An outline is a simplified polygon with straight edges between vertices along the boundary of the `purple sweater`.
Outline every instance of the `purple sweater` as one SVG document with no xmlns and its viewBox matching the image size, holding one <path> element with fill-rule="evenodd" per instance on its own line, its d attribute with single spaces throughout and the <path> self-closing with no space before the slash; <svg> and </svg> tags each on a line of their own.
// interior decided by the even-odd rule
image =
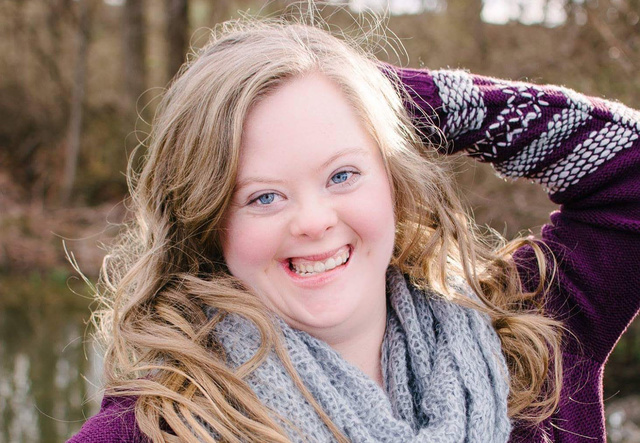
<svg viewBox="0 0 640 443">
<path fill-rule="evenodd" d="M 482 161 L 491 162 L 500 175 L 513 178 L 525 177 L 543 185 L 554 202 L 561 205 L 561 210 L 552 214 L 550 223 L 543 228 L 542 238 L 558 260 L 557 279 L 546 299 L 546 309 L 570 330 L 563 350 L 564 376 L 560 405 L 551 418 L 534 428 L 515 423 L 510 442 L 543 442 L 545 434 L 551 442 L 606 442 L 602 387 L 603 368 L 609 353 L 640 307 L 640 114 L 619 104 L 584 96 L 563 88 L 503 81 L 456 71 L 433 71 L 403 69 L 398 72 L 416 101 L 408 107 L 415 121 L 422 125 L 424 138 L 442 142 L 441 135 L 428 129 L 434 121 L 445 136 L 447 153 L 465 151 Z M 133 411 L 134 399 L 106 397 L 98 414 L 87 421 L 81 431 L 69 442 L 146 442 L 137 427 Z M 539 278 L 531 248 L 521 248 L 515 258 L 524 284 L 533 290 Z"/>
</svg>

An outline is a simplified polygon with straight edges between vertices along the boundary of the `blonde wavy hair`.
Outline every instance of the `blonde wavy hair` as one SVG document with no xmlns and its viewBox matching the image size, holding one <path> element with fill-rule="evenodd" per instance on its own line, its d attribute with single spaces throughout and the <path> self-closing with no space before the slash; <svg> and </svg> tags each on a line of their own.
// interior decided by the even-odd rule
<svg viewBox="0 0 640 443">
<path fill-rule="evenodd" d="M 456 303 L 471 304 L 448 293 L 447 277 L 461 275 L 481 298 L 473 307 L 488 313 L 501 340 L 510 373 L 509 415 L 536 423 L 549 416 L 558 403 L 561 368 L 559 324 L 538 312 L 548 274 L 542 249 L 527 239 L 490 246 L 480 239 L 457 198 L 448 175 L 436 159 L 436 148 L 422 144 L 402 105 L 408 96 L 394 75 L 368 54 L 317 26 L 280 20 L 245 19 L 223 24 L 214 31 L 209 43 L 182 70 L 165 94 L 157 112 L 141 172 L 136 176 L 130 167 L 131 205 L 136 219 L 125 227 L 118 243 L 104 261 L 98 292 L 103 305 L 95 316 L 100 336 L 107 344 L 105 362 L 107 394 L 137 396 L 135 411 L 138 427 L 155 442 L 215 442 L 210 430 L 214 429 L 222 442 L 287 442 L 286 419 L 276 415 L 260 402 L 244 380 L 272 352 L 276 353 L 303 394 L 339 441 L 347 441 L 307 390 L 290 363 L 278 330 L 264 304 L 226 270 L 220 246 L 223 219 L 233 194 L 238 167 L 243 125 L 250 108 L 285 82 L 309 72 L 319 72 L 337 84 L 379 146 L 393 186 L 397 226 L 395 247 L 391 263 L 410 276 L 416 285 L 434 287 Z M 223 349 L 212 330 L 229 313 L 240 315 L 255 323 L 262 336 L 262 347 L 248 363 L 235 369 L 227 365 Z M 524 292 L 511 254 L 526 243 L 536 251 L 541 277 L 534 293 Z M 204 312 L 217 312 L 212 319 Z"/>
</svg>

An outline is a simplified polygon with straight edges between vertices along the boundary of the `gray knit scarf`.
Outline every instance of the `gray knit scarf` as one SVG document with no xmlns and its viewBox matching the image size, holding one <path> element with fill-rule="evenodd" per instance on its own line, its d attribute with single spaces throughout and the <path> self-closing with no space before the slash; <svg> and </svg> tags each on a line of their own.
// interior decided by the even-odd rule
<svg viewBox="0 0 640 443">
<path fill-rule="evenodd" d="M 387 274 L 389 305 L 387 326 L 382 351 L 384 390 L 358 369 L 347 362 L 327 344 L 303 332 L 292 329 L 282 322 L 286 347 L 292 362 L 308 389 L 340 430 L 354 443 L 363 442 L 507 442 L 511 428 L 507 415 L 508 380 L 506 367 L 497 335 L 484 315 L 448 301 L 437 293 L 420 291 L 410 286 L 398 269 L 390 268 Z M 277 357 L 271 356 L 248 379 L 250 386 L 264 404 L 294 425 L 295 429 L 284 423 L 292 442 L 331 442 L 334 437 L 296 387 Z M 256 328 L 238 316 L 228 316 L 217 328 L 216 333 L 227 353 L 230 365 L 239 365 L 247 361 L 258 348 L 259 338 Z M 466 286 L 458 284 L 451 287 L 469 297 L 475 297 Z"/>
</svg>

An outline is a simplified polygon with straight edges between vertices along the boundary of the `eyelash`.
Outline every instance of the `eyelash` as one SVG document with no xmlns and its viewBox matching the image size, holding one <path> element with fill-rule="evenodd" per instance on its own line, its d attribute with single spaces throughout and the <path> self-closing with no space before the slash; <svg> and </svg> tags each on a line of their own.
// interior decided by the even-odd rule
<svg viewBox="0 0 640 443">
<path fill-rule="evenodd" d="M 258 195 L 256 198 L 251 199 L 248 204 L 250 206 L 261 206 L 265 207 L 270 205 L 274 201 L 272 200 L 271 202 L 267 203 L 259 203 L 259 201 L 262 197 L 266 196 L 271 195 L 277 196 L 277 193 L 273 192 L 269 192 Z"/>
<path fill-rule="evenodd" d="M 248 206 L 254 206 L 265 207 L 270 206 L 278 195 L 276 192 L 266 192 L 252 199 L 248 202 Z M 337 186 L 343 185 L 344 186 L 351 186 L 356 179 L 354 176 L 358 176 L 361 174 L 357 171 L 353 170 L 341 170 L 332 175 L 329 180 L 331 182 L 333 178 L 341 174 L 348 174 L 348 177 L 344 181 L 337 183 L 333 182 L 332 185 Z M 276 197 L 268 203 L 259 203 L 260 199 L 265 196 L 269 196 L 270 194 Z"/>
<path fill-rule="evenodd" d="M 337 183 L 334 182 L 333 185 L 344 185 L 349 186 L 353 184 L 352 182 L 355 180 L 354 176 L 358 176 L 361 174 L 360 173 L 354 170 L 342 170 L 337 172 L 331 176 L 330 181 L 332 181 L 334 177 L 335 177 L 341 174 L 348 174 L 348 176 L 344 181 Z"/>
</svg>

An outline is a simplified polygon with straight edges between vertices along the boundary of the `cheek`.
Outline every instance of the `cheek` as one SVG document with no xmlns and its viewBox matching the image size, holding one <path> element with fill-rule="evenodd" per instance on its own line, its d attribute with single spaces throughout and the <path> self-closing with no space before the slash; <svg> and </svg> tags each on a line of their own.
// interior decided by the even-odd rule
<svg viewBox="0 0 640 443">
<path fill-rule="evenodd" d="M 384 254 L 388 253 L 391 254 L 395 235 L 395 218 L 394 207 L 390 188 L 385 181 L 369 189 L 364 195 L 360 195 L 357 200 L 350 206 L 349 210 L 353 223 L 353 228 L 357 230 L 360 237 L 369 242 L 371 247 L 376 249 L 381 248 Z"/>
<path fill-rule="evenodd" d="M 383 208 L 379 206 L 371 207 L 371 205 L 365 205 L 369 207 L 361 207 L 362 210 L 357 212 L 355 216 L 358 218 L 357 225 L 357 229 L 362 237 L 369 239 L 377 239 L 381 240 L 386 239 L 395 232 L 395 223 L 393 215 L 393 210 L 391 206 Z"/>
<path fill-rule="evenodd" d="M 222 245 L 223 255 L 228 268 L 233 275 L 241 279 L 257 269 L 265 267 L 272 262 L 277 250 L 277 232 L 267 223 L 261 223 L 253 219 L 244 219 L 240 217 L 231 217 L 226 225 L 226 233 L 223 238 Z"/>
</svg>

